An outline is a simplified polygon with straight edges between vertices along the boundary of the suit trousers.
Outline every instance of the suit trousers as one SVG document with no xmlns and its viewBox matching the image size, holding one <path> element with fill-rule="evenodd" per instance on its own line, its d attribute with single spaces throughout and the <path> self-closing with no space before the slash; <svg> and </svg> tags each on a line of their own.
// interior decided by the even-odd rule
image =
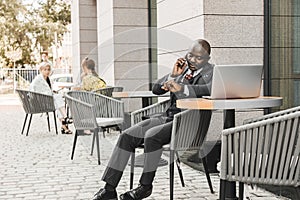
<svg viewBox="0 0 300 200">
<path fill-rule="evenodd" d="M 111 156 L 107 167 L 103 175 L 102 180 L 116 188 L 122 176 L 124 170 L 133 151 L 142 144 L 144 144 L 144 151 L 145 155 L 144 166 L 143 172 L 140 179 L 140 184 L 147 185 L 152 184 L 158 164 L 162 155 L 163 145 L 168 144 L 171 138 L 172 125 L 172 121 L 166 122 L 167 118 L 163 117 L 164 118 L 151 118 L 143 121 L 127 129 L 120 135 L 116 145 Z"/>
</svg>

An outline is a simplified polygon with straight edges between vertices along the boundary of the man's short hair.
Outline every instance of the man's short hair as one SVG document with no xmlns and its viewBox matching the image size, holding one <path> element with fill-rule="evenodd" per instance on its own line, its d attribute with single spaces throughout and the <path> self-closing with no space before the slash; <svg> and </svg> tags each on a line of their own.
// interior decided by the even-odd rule
<svg viewBox="0 0 300 200">
<path fill-rule="evenodd" d="M 206 40 L 202 39 L 195 40 L 198 42 L 199 46 L 200 45 L 204 48 L 207 54 L 210 55 L 211 51 L 211 49 L 210 45 Z"/>
</svg>

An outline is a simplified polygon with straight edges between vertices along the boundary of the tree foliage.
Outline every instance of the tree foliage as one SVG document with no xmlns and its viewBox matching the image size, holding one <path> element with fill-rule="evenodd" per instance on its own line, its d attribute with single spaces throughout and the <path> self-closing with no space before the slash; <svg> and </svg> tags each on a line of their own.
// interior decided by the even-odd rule
<svg viewBox="0 0 300 200">
<path fill-rule="evenodd" d="M 48 51 L 51 46 L 55 45 L 59 45 L 62 40 L 64 32 L 67 32 L 67 25 L 71 23 L 71 16 L 70 5 L 61 0 L 47 0 L 35 1 L 36 5 L 30 4 L 21 4 L 25 1 L 19 0 L 0 0 L 0 57 L 6 61 L 6 65 L 11 60 L 4 55 L 8 51 L 22 49 L 22 59 L 17 62 L 21 64 L 33 64 L 36 62 L 31 58 L 32 52 Z"/>
</svg>

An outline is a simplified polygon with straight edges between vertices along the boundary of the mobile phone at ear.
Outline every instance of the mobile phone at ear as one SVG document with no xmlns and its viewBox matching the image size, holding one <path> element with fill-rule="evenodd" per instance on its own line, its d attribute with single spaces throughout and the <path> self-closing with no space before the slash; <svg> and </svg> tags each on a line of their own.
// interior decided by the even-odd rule
<svg viewBox="0 0 300 200">
<path fill-rule="evenodd" d="M 179 65 L 179 68 L 183 68 L 185 65 L 186 64 L 187 64 L 186 58 L 184 63 L 183 61 L 183 63 Z"/>
</svg>

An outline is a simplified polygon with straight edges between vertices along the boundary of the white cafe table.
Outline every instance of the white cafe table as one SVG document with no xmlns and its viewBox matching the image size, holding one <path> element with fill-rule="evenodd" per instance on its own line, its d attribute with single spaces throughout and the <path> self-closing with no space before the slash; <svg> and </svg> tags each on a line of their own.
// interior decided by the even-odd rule
<svg viewBox="0 0 300 200">
<path fill-rule="evenodd" d="M 212 100 L 212 99 L 197 98 L 183 99 L 177 100 L 177 108 L 189 109 L 210 110 L 224 110 L 224 124 L 223 128 L 225 129 L 230 128 L 235 126 L 235 109 L 246 109 L 265 108 L 276 107 L 282 105 L 282 97 L 272 97 L 263 96 L 256 98 L 234 99 L 216 99 Z M 220 188 L 226 187 L 226 194 L 220 194 L 220 199 L 236 199 L 236 193 L 235 182 L 230 182 L 222 180 L 220 182 Z"/>
<path fill-rule="evenodd" d="M 151 92 L 153 91 L 124 91 L 122 92 L 113 92 L 112 95 L 115 98 L 142 98 L 142 106 L 143 108 L 152 104 L 152 98 L 155 97 L 168 97 L 170 95 L 169 92 L 162 95 L 156 95 Z"/>
</svg>

